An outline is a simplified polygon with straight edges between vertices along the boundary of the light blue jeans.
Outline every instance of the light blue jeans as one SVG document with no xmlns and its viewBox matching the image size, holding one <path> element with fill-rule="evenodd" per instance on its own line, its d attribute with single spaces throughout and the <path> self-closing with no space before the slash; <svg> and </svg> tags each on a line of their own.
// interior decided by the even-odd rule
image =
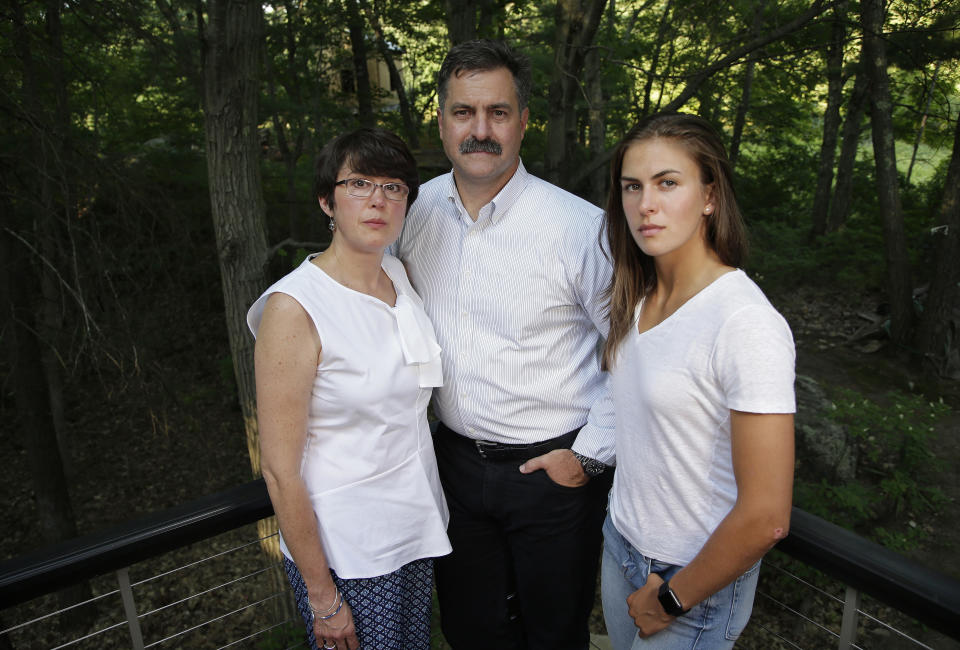
<svg viewBox="0 0 960 650">
<path fill-rule="evenodd" d="M 665 629 L 646 639 L 638 638 L 636 625 L 628 612 L 627 597 L 645 584 L 650 573 L 655 573 L 667 580 L 683 567 L 660 562 L 642 555 L 617 531 L 608 514 L 603 526 L 604 544 L 601 591 L 604 617 L 609 637 L 615 650 L 712 650 L 732 647 L 749 620 L 751 614 L 760 566 L 758 562 L 732 583 L 695 606 L 685 615 L 677 618 Z"/>
</svg>

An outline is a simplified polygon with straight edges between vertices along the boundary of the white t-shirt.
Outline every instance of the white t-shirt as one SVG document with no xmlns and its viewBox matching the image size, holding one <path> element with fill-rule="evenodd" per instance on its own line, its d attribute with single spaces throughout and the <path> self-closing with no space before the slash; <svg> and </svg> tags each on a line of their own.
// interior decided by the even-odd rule
<svg viewBox="0 0 960 650">
<path fill-rule="evenodd" d="M 788 324 L 742 270 L 723 274 L 659 324 L 641 334 L 637 332 L 638 305 L 632 329 L 621 344 L 611 374 L 611 390 L 615 408 L 617 465 L 609 510 L 617 530 L 643 555 L 675 565 L 688 565 L 733 506 L 737 495 L 731 455 L 730 410 L 754 413 L 795 413 L 794 380 L 795 347 Z"/>
<path fill-rule="evenodd" d="M 322 354 L 313 385 L 300 473 L 312 502 L 328 563 L 341 578 L 363 578 L 387 574 L 414 560 L 445 555 L 452 550 L 446 534 L 448 511 L 441 489 L 426 411 L 433 387 L 442 384 L 440 350 L 431 324 L 398 259 L 385 255 L 382 265 L 398 293 L 395 307 L 338 283 L 308 260 L 268 289 L 250 308 L 247 319 L 251 330 L 256 336 L 268 296 L 279 291 L 296 299 L 313 321 L 321 341 Z M 292 559 L 281 535 L 281 551 Z"/>
</svg>

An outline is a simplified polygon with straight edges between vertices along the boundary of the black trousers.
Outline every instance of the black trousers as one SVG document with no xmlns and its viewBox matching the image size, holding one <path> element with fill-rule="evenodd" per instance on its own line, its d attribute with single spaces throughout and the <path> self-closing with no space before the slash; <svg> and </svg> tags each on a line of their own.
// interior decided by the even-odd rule
<svg viewBox="0 0 960 650">
<path fill-rule="evenodd" d="M 453 650 L 489 649 L 508 650 L 585 650 L 589 645 L 588 617 L 593 606 L 601 540 L 601 530 L 613 471 L 608 471 L 578 488 L 559 486 L 543 470 L 521 475 L 519 464 L 552 448 L 569 447 L 577 432 L 558 438 L 552 444 L 527 451 L 481 454 L 474 442 L 441 425 L 434 439 L 441 480 L 450 511 L 449 534 L 454 552 L 437 560 L 435 564 L 442 630 Z"/>
</svg>

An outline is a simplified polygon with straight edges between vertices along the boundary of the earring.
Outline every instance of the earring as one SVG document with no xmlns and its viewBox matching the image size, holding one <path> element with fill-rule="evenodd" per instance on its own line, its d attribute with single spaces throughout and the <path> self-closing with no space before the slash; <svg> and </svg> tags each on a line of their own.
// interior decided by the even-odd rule
<svg viewBox="0 0 960 650">
<path fill-rule="evenodd" d="M 336 231 L 336 223 L 332 217 L 331 217 L 328 225 L 329 229 L 332 233 Z"/>
</svg>

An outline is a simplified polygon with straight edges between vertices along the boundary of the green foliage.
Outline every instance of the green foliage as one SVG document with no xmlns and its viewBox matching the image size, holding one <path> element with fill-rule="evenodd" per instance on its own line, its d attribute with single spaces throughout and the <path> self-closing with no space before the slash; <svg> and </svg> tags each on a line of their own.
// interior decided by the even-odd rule
<svg viewBox="0 0 960 650">
<path fill-rule="evenodd" d="M 845 427 L 856 448 L 856 479 L 843 485 L 825 482 L 814 483 L 797 479 L 795 487 L 795 502 L 801 508 L 867 535 L 889 547 L 900 550 L 915 546 L 926 533 L 915 521 L 922 514 L 933 512 L 945 502 L 945 496 L 935 482 L 942 463 L 930 447 L 935 424 L 951 411 L 943 401 L 931 402 L 919 395 L 893 391 L 887 394 L 882 404 L 849 389 L 839 389 L 835 392 L 829 417 Z M 890 521 L 899 524 L 891 528 Z"/>
<path fill-rule="evenodd" d="M 288 622 L 278 627 L 272 629 L 261 635 L 256 645 L 257 650 L 282 650 L 287 648 L 303 646 L 306 642 L 306 635 L 303 623 L 299 619 L 292 622 Z"/>
</svg>

